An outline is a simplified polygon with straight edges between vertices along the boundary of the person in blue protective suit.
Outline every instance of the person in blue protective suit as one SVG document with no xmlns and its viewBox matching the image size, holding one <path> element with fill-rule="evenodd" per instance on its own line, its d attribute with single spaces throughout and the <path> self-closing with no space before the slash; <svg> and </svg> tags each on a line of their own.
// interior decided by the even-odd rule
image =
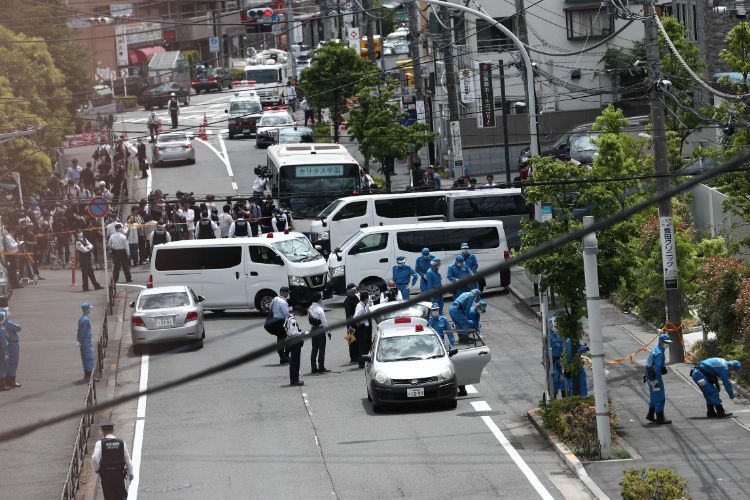
<svg viewBox="0 0 750 500">
<path fill-rule="evenodd" d="M 470 322 L 467 316 L 471 308 L 474 301 L 480 299 L 481 292 L 477 289 L 462 293 L 450 305 L 449 313 L 458 331 L 459 341 L 465 342 L 470 340 L 470 331 L 473 330 L 473 326 Z"/>
<path fill-rule="evenodd" d="M 471 275 L 472 274 L 465 265 L 463 257 L 459 255 L 455 259 L 454 263 L 449 266 L 446 277 L 449 282 L 452 283 Z M 453 292 L 453 300 L 455 301 L 458 296 L 467 291 L 474 288 L 469 288 L 468 284 L 456 288 Z"/>
<path fill-rule="evenodd" d="M 588 396 L 587 383 L 587 379 L 585 369 L 581 362 L 575 374 L 571 371 L 564 371 L 566 393 L 569 396 L 575 395 Z M 563 352 L 569 365 L 572 363 L 574 355 L 580 358 L 580 354 L 590 351 L 586 343 L 579 343 L 575 353 L 572 352 L 572 341 L 568 337 L 563 344 Z M 573 377 L 577 377 L 578 385 L 578 394 L 574 393 L 575 386 Z"/>
<path fill-rule="evenodd" d="M 5 328 L 0 328 L 0 391 L 6 391 L 10 389 L 5 383 L 8 371 L 9 351 L 9 347 Z M 3 322 L 5 317 L 3 310 Z"/>
<path fill-rule="evenodd" d="M 552 397 L 556 398 L 558 394 L 562 395 L 563 391 L 563 373 L 561 359 L 563 352 L 563 342 L 558 334 L 554 315 L 549 318 L 547 323 L 549 347 L 551 352 L 552 388 L 553 392 Z"/>
<path fill-rule="evenodd" d="M 427 278 L 426 273 L 431 267 L 431 262 L 435 257 L 430 254 L 429 248 L 426 247 L 421 250 L 421 256 L 417 258 L 415 266 L 415 271 L 419 276 L 421 278 L 420 283 L 420 292 L 425 293 L 428 289 Z"/>
<path fill-rule="evenodd" d="M 480 320 L 481 314 L 486 312 L 487 304 L 484 300 L 480 300 L 472 306 L 470 310 L 467 314 L 467 318 L 469 322 L 476 332 L 479 334 L 481 333 L 481 329 Z"/>
<path fill-rule="evenodd" d="M 464 265 L 472 274 L 476 274 L 478 267 L 478 262 L 475 255 L 469 252 L 469 243 L 465 242 L 461 244 L 461 255 L 464 261 Z M 478 283 L 475 282 L 469 285 L 469 289 L 478 288 Z"/>
<path fill-rule="evenodd" d="M 89 316 L 92 306 L 87 302 L 82 305 L 82 314 L 78 322 L 77 342 L 80 349 L 82 363 L 84 374 L 84 382 L 89 382 L 94 366 L 93 331 L 90 322 Z"/>
<path fill-rule="evenodd" d="M 18 334 L 21 330 L 20 326 L 9 320 L 9 312 L 0 309 L 0 328 L 3 332 L 7 341 L 8 351 L 7 371 L 4 379 L 4 385 L 10 389 L 21 387 L 21 384 L 16 382 L 16 377 L 20 354 L 19 338 Z M 0 380 L 0 386 L 3 382 Z"/>
<path fill-rule="evenodd" d="M 664 416 L 665 399 L 665 391 L 662 376 L 667 373 L 665 358 L 665 346 L 672 342 L 668 334 L 664 333 L 659 336 L 657 345 L 654 346 L 645 364 L 645 374 L 643 378 L 644 382 L 648 385 L 649 393 L 649 410 L 646 419 L 657 424 L 670 424 L 671 420 L 666 420 Z"/>
<path fill-rule="evenodd" d="M 433 303 L 430 309 L 430 316 L 428 320 L 428 326 L 435 330 L 443 341 L 444 344 L 447 336 L 448 343 L 447 347 L 449 350 L 454 348 L 455 344 L 455 340 L 450 324 L 447 319 L 439 314 L 439 306 L 435 303 Z"/>
<path fill-rule="evenodd" d="M 436 257 L 430 262 L 431 268 L 426 272 L 427 284 L 427 291 L 442 288 L 442 277 L 439 272 L 439 268 L 441 264 L 441 260 Z M 443 310 L 444 302 L 442 294 L 432 298 L 433 303 L 438 303 L 440 315 L 443 315 Z"/>
<path fill-rule="evenodd" d="M 412 267 L 406 264 L 406 260 L 404 256 L 397 256 L 396 261 L 396 266 L 393 266 L 392 273 L 392 277 L 397 289 L 401 293 L 403 300 L 409 300 L 410 296 L 409 287 L 410 279 L 411 281 L 411 285 L 415 285 L 419 276 Z"/>
<path fill-rule="evenodd" d="M 719 395 L 720 391 L 719 379 L 721 380 L 730 399 L 734 399 L 734 394 L 730 379 L 731 374 L 741 368 L 741 364 L 738 360 L 728 361 L 722 358 L 715 357 L 702 360 L 696 367 L 691 370 L 690 374 L 692 378 L 700 388 L 703 393 L 707 407 L 707 417 L 712 418 L 718 418 L 731 416 L 732 412 L 726 412 L 722 405 L 722 401 Z"/>
</svg>

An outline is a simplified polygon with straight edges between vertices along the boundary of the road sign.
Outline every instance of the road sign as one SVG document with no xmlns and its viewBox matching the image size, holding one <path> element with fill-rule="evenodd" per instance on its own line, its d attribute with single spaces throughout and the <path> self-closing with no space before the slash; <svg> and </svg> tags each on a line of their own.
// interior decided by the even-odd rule
<svg viewBox="0 0 750 500">
<path fill-rule="evenodd" d="M 451 138 L 453 155 L 454 163 L 455 167 L 459 168 L 463 167 L 462 146 L 460 125 L 460 121 L 450 121 Z"/>
<path fill-rule="evenodd" d="M 110 211 L 110 207 L 108 202 L 106 198 L 98 196 L 91 199 L 87 207 L 88 212 L 92 217 L 100 219 L 104 218 Z"/>
<path fill-rule="evenodd" d="M 349 28 L 347 32 L 348 43 L 349 47 L 359 51 L 360 32 L 359 28 Z"/>
<path fill-rule="evenodd" d="M 211 53 L 219 53 L 220 51 L 219 42 L 219 38 L 216 36 L 212 36 L 210 37 L 209 38 L 209 49 Z"/>
</svg>

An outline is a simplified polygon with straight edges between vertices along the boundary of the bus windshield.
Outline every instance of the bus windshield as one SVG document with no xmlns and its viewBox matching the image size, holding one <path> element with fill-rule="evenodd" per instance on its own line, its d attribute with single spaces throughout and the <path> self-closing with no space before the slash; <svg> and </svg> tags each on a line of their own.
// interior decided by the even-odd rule
<svg viewBox="0 0 750 500">
<path fill-rule="evenodd" d="M 278 70 L 274 69 L 247 69 L 245 72 L 245 79 L 250 80 L 254 80 L 258 84 L 277 83 L 281 81 L 280 74 Z"/>
<path fill-rule="evenodd" d="M 315 217 L 324 208 L 334 200 L 341 197 L 350 195 L 358 189 L 359 179 L 359 168 L 357 164 L 329 164 L 325 165 L 291 165 L 282 167 L 279 174 L 279 196 L 281 205 L 289 207 L 294 215 L 298 217 Z"/>
</svg>

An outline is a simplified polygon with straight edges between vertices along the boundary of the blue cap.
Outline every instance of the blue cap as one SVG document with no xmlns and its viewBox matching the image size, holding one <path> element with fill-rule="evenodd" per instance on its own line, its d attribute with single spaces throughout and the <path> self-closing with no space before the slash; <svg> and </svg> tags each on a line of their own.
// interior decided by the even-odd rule
<svg viewBox="0 0 750 500">
<path fill-rule="evenodd" d="M 464 260 L 463 256 L 459 255 L 455 257 L 455 262 L 464 262 Z"/>
<path fill-rule="evenodd" d="M 460 248 L 463 249 L 469 249 L 469 246 L 467 242 L 463 242 L 465 243 L 462 243 Z"/>
<path fill-rule="evenodd" d="M 349 283 L 346 288 L 348 290 L 352 289 L 356 289 L 358 287 L 353 283 Z"/>
<path fill-rule="evenodd" d="M 429 248 L 425 247 L 421 250 L 422 255 L 428 255 L 430 251 L 429 252 Z"/>
<path fill-rule="evenodd" d="M 733 367 L 735 370 L 739 370 L 741 367 L 741 362 L 738 360 L 731 360 L 733 361 L 729 361 L 729 365 Z"/>
<path fill-rule="evenodd" d="M 396 258 L 396 262 L 399 263 L 404 263 L 406 259 L 405 258 L 404 256 L 397 256 Z"/>
<path fill-rule="evenodd" d="M 441 259 L 436 257 L 431 261 L 431 265 L 440 265 L 441 263 Z"/>
<path fill-rule="evenodd" d="M 90 310 L 91 308 L 91 304 L 89 303 L 83 303 L 82 306 L 81 305 L 83 311 L 86 312 Z"/>
<path fill-rule="evenodd" d="M 480 300 L 477 304 L 477 308 L 478 307 L 483 311 L 481 312 L 486 312 L 487 304 L 484 300 Z"/>
<path fill-rule="evenodd" d="M 665 333 L 663 333 L 659 335 L 659 342 L 662 343 L 672 343 L 672 341 L 670 338 L 669 334 Z"/>
<path fill-rule="evenodd" d="M 280 289 L 280 293 L 283 292 L 289 292 L 290 290 L 288 286 L 282 286 Z"/>
<path fill-rule="evenodd" d="M 476 289 L 471 290 L 478 298 L 481 297 L 481 292 L 478 288 L 474 288 Z"/>
</svg>

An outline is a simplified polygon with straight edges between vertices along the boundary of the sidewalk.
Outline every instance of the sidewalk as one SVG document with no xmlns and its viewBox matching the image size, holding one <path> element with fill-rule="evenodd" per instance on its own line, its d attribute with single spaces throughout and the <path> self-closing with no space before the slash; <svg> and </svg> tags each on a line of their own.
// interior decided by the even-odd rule
<svg viewBox="0 0 750 500">
<path fill-rule="evenodd" d="M 609 398 L 617 414 L 620 427 L 616 432 L 643 458 L 617 461 L 584 463 L 587 473 L 610 498 L 620 498 L 619 483 L 623 469 L 646 467 L 668 467 L 681 474 L 687 481 L 691 498 L 750 498 L 750 455 L 747 451 L 747 443 L 750 436 L 750 408 L 747 401 L 739 397 L 732 401 L 722 392 L 724 407 L 735 415 L 730 419 L 706 419 L 704 400 L 696 385 L 688 378 L 692 364 L 683 363 L 670 365 L 668 374 L 664 377 L 667 399 L 665 414 L 673 423 L 667 426 L 650 425 L 644 418 L 648 408 L 648 391 L 642 380 L 643 366 L 650 350 L 635 355 L 636 365 L 627 362 L 606 365 Z M 629 355 L 655 336 L 655 331 L 634 317 L 622 313 L 608 301 L 603 300 L 601 314 L 606 360 L 618 359 Z M 511 293 L 539 315 L 538 301 L 533 296 L 533 286 L 521 268 L 512 272 Z"/>
<path fill-rule="evenodd" d="M 23 387 L 0 393 L 0 430 L 7 430 L 19 425 L 51 417 L 60 413 L 82 408 L 88 385 L 81 384 L 83 373 L 79 349 L 76 345 L 77 322 L 81 314 L 81 304 L 88 301 L 94 306 L 91 316 L 94 338 L 98 338 L 105 312 L 106 290 L 83 293 L 79 282 L 76 288 L 71 287 L 71 270 L 42 270 L 42 274 L 46 279 L 15 291 L 10 301 L 11 320 L 21 325 L 23 329 L 20 335 L 20 360 L 17 380 Z M 71 459 L 79 421 L 75 418 L 0 445 L 0 469 L 3 473 L 1 498 L 15 498 L 40 499 L 59 498 Z"/>
</svg>

